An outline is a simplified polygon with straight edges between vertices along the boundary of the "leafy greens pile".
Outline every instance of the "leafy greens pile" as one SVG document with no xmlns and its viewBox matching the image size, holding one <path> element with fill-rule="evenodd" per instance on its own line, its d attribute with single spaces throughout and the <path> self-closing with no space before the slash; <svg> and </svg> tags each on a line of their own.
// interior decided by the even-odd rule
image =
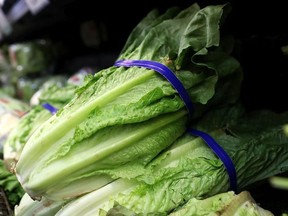
<svg viewBox="0 0 288 216">
<path fill-rule="evenodd" d="M 22 202 L 15 209 L 16 216 L 23 216 L 43 211 L 48 215 L 64 216 L 93 215 L 109 216 L 120 207 L 133 215 L 182 215 L 193 210 L 195 203 L 199 203 L 197 210 L 201 211 L 200 207 L 219 195 L 230 190 L 229 176 L 223 162 L 206 144 L 201 138 L 187 133 L 187 128 L 193 128 L 210 134 L 232 159 L 237 175 L 237 186 L 240 191 L 251 184 L 288 170 L 288 140 L 287 131 L 288 113 L 277 114 L 266 110 L 260 110 L 254 113 L 247 113 L 239 101 L 242 78 L 242 72 L 239 62 L 231 56 L 231 48 L 225 37 L 220 37 L 220 28 L 229 10 L 229 4 L 213 5 L 201 8 L 196 3 L 183 10 L 174 7 L 161 14 L 156 10 L 151 11 L 132 31 L 117 60 L 146 60 L 160 63 L 170 68 L 184 86 L 194 106 L 192 114 L 187 109 L 181 95 L 163 76 L 152 69 L 136 66 L 112 66 L 97 72 L 75 91 L 75 95 L 54 115 L 50 117 L 31 133 L 27 139 L 14 171 L 25 192 Z M 228 200 L 232 194 L 226 193 L 222 198 Z M 222 204 L 218 201 L 215 210 L 222 208 Z"/>
</svg>

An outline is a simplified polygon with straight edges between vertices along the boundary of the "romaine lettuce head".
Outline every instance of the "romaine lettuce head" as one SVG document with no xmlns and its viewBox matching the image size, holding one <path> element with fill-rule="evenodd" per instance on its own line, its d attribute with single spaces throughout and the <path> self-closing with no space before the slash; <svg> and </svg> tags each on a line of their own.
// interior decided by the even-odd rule
<svg viewBox="0 0 288 216">
<path fill-rule="evenodd" d="M 140 67 L 111 66 L 98 72 L 84 85 L 76 90 L 76 94 L 73 99 L 37 129 L 27 141 L 16 166 L 16 174 L 26 192 L 34 199 L 40 199 L 44 196 L 54 200 L 70 199 L 101 187 L 115 179 L 107 170 L 119 169 L 126 166 L 145 166 L 162 151 L 172 144 L 179 137 L 185 133 L 189 116 L 194 119 L 200 117 L 204 112 L 215 106 L 234 102 L 238 100 L 242 75 L 239 62 L 232 57 L 229 51 L 223 48 L 219 30 L 223 15 L 226 11 L 226 5 L 208 6 L 201 9 L 196 3 L 181 11 L 176 8 L 168 9 L 163 15 L 153 10 L 139 23 L 131 33 L 118 59 L 157 61 L 170 68 L 183 84 L 195 106 L 195 110 L 189 114 L 181 97 L 168 80 L 154 70 Z M 131 177 L 135 176 L 135 172 L 131 172 Z"/>
</svg>

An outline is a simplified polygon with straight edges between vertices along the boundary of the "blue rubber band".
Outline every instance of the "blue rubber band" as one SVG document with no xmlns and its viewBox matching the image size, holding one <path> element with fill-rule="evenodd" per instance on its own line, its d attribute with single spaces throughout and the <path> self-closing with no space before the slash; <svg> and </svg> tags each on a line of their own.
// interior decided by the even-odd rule
<svg viewBox="0 0 288 216">
<path fill-rule="evenodd" d="M 57 108 L 56 108 L 50 104 L 46 103 L 45 103 L 41 105 L 43 106 L 41 107 L 43 107 L 49 111 L 52 115 L 56 114 L 57 110 Z"/>
<path fill-rule="evenodd" d="M 154 71 L 158 72 L 165 77 L 178 92 L 180 96 L 184 102 L 189 113 L 190 119 L 191 119 L 193 108 L 192 102 L 188 93 L 180 81 L 173 72 L 166 66 L 158 62 L 151 61 L 147 60 L 119 60 L 115 62 L 114 66 L 119 66 L 130 67 L 134 66 L 143 67 L 154 70 Z M 207 144 L 213 151 L 222 161 L 228 173 L 230 180 L 230 188 L 236 192 L 237 186 L 237 182 L 236 171 L 233 163 L 230 158 L 222 148 L 212 137 L 205 133 L 194 129 L 189 129 L 188 132 L 193 135 L 200 136 Z"/>
<path fill-rule="evenodd" d="M 204 132 L 196 130 L 197 129 L 188 129 L 188 131 L 190 134 L 198 136 L 202 138 L 206 143 L 220 159 L 221 159 L 225 166 L 229 176 L 230 182 L 230 187 L 233 191 L 237 192 L 237 177 L 235 168 L 233 162 L 225 151 L 211 136 Z"/>
<path fill-rule="evenodd" d="M 181 82 L 173 72 L 166 66 L 158 62 L 151 61 L 145 60 L 119 60 L 113 65 L 118 66 L 122 66 L 127 67 L 136 66 L 143 67 L 154 70 L 155 71 L 159 73 L 165 77 L 177 91 L 185 104 L 187 109 L 189 113 L 190 118 L 191 118 L 193 109 L 193 105 L 189 95 L 188 93 Z"/>
</svg>

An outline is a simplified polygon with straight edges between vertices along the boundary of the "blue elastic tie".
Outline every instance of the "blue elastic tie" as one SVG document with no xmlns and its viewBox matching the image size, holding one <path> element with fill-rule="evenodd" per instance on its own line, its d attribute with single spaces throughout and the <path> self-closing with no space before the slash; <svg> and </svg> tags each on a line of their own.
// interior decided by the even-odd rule
<svg viewBox="0 0 288 216">
<path fill-rule="evenodd" d="M 237 192 L 237 177 L 235 168 L 233 162 L 228 155 L 220 145 L 209 135 L 208 134 L 201 131 L 199 131 L 195 129 L 188 129 L 188 132 L 193 135 L 201 137 L 206 143 L 220 159 L 221 159 L 225 166 L 229 176 L 230 180 L 230 187 L 233 191 Z"/>
<path fill-rule="evenodd" d="M 57 112 L 57 108 L 56 108 L 50 104 L 46 103 L 42 104 L 42 106 L 43 107 L 49 111 L 52 115 L 56 113 Z"/>
<path fill-rule="evenodd" d="M 181 82 L 173 72 L 166 66 L 158 62 L 151 61 L 145 60 L 117 60 L 114 65 L 117 66 L 122 66 L 127 67 L 136 66 L 143 67 L 154 70 L 154 71 L 158 72 L 166 78 L 177 91 L 185 104 L 188 110 L 190 118 L 192 116 L 193 106 L 192 102 L 188 93 Z"/>
<path fill-rule="evenodd" d="M 158 62 L 151 61 L 147 60 L 119 60 L 115 62 L 114 66 L 119 66 L 130 67 L 135 66 L 142 67 L 154 70 L 154 71 L 158 72 L 165 77 L 178 92 L 180 96 L 184 102 L 188 110 L 190 119 L 191 119 L 193 109 L 193 105 L 189 95 L 179 79 L 176 76 L 168 67 Z M 230 186 L 232 190 L 236 191 L 237 188 L 236 171 L 232 161 L 230 158 L 222 148 L 212 137 L 205 133 L 194 129 L 189 129 L 188 132 L 193 135 L 200 136 L 204 140 L 217 156 L 221 159 L 225 166 L 229 176 L 230 180 Z"/>
</svg>

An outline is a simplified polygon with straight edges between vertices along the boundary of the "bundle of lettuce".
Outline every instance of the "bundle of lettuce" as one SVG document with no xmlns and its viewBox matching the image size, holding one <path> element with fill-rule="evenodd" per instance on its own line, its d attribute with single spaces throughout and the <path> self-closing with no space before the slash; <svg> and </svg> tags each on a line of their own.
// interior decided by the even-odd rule
<svg viewBox="0 0 288 216">
<path fill-rule="evenodd" d="M 71 200 L 52 201 L 44 197 L 41 201 L 33 200 L 26 194 L 15 209 L 16 216 L 42 215 L 65 216 L 91 215 L 96 216 L 123 215 L 127 216 L 138 215 L 157 215 L 162 216 L 171 215 L 212 215 L 213 211 L 217 215 L 240 215 L 271 215 L 268 210 L 261 214 L 261 210 L 246 198 L 232 204 L 231 200 L 236 195 L 241 197 L 245 190 L 267 178 L 286 171 L 288 166 L 288 112 L 277 114 L 267 110 L 260 110 L 248 114 L 240 104 L 211 110 L 192 124 L 193 128 L 210 134 L 232 159 L 237 173 L 237 192 L 229 192 L 230 182 L 227 171 L 222 160 L 209 148 L 202 138 L 193 136 L 187 132 L 181 136 L 170 146 L 162 152 L 145 166 L 138 165 L 130 166 L 123 166 L 119 169 L 102 170 L 103 172 L 118 179 L 98 189 Z M 254 213 L 259 211 L 259 214 Z"/>
<path fill-rule="evenodd" d="M 30 109 L 19 121 L 14 127 L 5 141 L 3 151 L 3 158 L 6 166 L 13 174 L 16 163 L 19 159 L 21 153 L 24 146 L 31 135 L 38 127 L 52 116 L 55 112 L 66 104 L 71 100 L 74 95 L 74 92 L 78 86 L 67 82 L 67 77 L 65 81 L 61 81 L 65 78 L 55 76 L 46 81 L 41 87 L 38 92 L 35 93 L 34 102 Z"/>
<path fill-rule="evenodd" d="M 114 65 L 97 72 L 87 83 L 77 89 L 74 97 L 54 115 L 38 127 L 26 142 L 16 166 L 15 172 L 19 181 L 27 193 L 35 200 L 39 200 L 44 196 L 49 199 L 56 200 L 70 199 L 101 187 L 116 179 L 107 172 L 111 170 L 121 170 L 125 167 L 130 167 L 131 177 L 136 175 L 135 167 L 146 165 L 162 151 L 172 144 L 176 139 L 185 133 L 189 118 L 194 119 L 201 116 L 204 112 L 217 106 L 232 103 L 238 100 L 242 79 L 242 72 L 239 62 L 231 56 L 230 40 L 220 40 L 220 28 L 226 13 L 230 11 L 228 5 L 217 5 L 200 8 L 198 4 L 194 4 L 184 10 L 174 7 L 161 14 L 156 10 L 152 10 L 135 28 L 131 33 L 118 59 L 125 60 L 156 62 L 170 69 L 172 75 L 176 76 L 182 84 L 194 106 L 194 110 L 189 113 L 180 94 L 163 75 L 150 68 L 135 66 L 130 67 Z"/>
</svg>

